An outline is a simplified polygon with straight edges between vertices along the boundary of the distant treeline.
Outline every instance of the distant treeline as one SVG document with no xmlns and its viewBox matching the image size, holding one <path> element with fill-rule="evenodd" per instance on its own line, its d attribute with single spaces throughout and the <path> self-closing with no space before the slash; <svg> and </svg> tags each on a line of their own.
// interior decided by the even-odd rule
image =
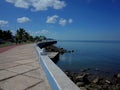
<svg viewBox="0 0 120 90">
<path fill-rule="evenodd" d="M 34 37 L 27 32 L 24 28 L 19 28 L 16 32 L 14 36 L 11 31 L 12 30 L 1 30 L 0 28 L 0 41 L 9 42 L 23 43 L 24 42 L 32 42 L 44 40 L 48 39 L 44 36 L 34 36 Z"/>
<path fill-rule="evenodd" d="M 7 41 L 12 41 L 13 37 L 12 32 L 9 30 L 6 31 L 0 30 L 0 39 Z"/>
</svg>

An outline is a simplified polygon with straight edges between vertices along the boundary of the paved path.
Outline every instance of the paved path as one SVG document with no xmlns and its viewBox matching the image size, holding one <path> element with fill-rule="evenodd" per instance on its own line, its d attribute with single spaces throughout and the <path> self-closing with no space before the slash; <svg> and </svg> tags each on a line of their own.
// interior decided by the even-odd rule
<svg viewBox="0 0 120 90">
<path fill-rule="evenodd" d="M 50 90 L 50 87 L 43 71 L 41 66 L 40 65 L 38 61 L 38 57 L 37 57 L 35 49 L 33 44 L 26 44 L 28 45 L 23 45 L 15 47 L 11 49 L 9 49 L 9 50 L 2 53 L 0 53 L 0 90 Z"/>
<path fill-rule="evenodd" d="M 0 53 L 4 52 L 8 50 L 17 46 L 20 46 L 18 45 L 10 45 L 12 46 L 8 46 L 0 48 Z"/>
</svg>

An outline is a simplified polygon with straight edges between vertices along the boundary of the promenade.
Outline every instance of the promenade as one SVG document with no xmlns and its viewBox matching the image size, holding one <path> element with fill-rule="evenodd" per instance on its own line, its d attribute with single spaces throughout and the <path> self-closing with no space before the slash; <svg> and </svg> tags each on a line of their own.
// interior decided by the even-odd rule
<svg viewBox="0 0 120 90">
<path fill-rule="evenodd" d="M 9 51 L 7 51 L 0 53 L 0 90 L 51 90 L 51 89 L 45 75 L 43 70 L 42 69 L 41 65 L 39 63 L 38 57 L 37 55 L 33 44 L 28 44 L 24 45 L 18 46 L 8 50 Z"/>
</svg>

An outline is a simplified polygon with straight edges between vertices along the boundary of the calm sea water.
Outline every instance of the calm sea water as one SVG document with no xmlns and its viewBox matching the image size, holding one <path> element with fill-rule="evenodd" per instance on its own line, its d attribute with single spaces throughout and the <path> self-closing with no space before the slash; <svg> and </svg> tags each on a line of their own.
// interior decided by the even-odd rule
<svg viewBox="0 0 120 90">
<path fill-rule="evenodd" d="M 112 73 L 116 73 L 120 72 L 120 42 L 116 41 L 117 42 L 111 41 L 58 41 L 57 46 L 62 47 L 68 50 L 74 50 L 74 52 L 72 53 L 66 53 L 62 55 L 60 55 L 59 62 L 58 60 L 57 65 L 63 70 L 65 70 L 75 72 L 79 72 L 83 69 L 90 68 L 91 70 L 95 70 L 96 68 L 104 72 Z"/>
</svg>

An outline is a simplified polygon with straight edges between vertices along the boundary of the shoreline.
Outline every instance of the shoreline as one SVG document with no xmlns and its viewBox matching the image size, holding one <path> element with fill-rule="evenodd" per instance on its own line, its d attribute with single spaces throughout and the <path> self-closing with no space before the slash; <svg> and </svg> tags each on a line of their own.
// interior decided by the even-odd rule
<svg viewBox="0 0 120 90">
<path fill-rule="evenodd" d="M 65 71 L 63 72 L 75 83 L 78 87 L 83 88 L 86 90 L 120 90 L 120 72 L 116 73 L 118 74 L 114 73 L 113 75 L 109 76 L 110 74 L 110 72 L 107 72 L 103 70 L 99 70 L 98 68 L 95 68 L 95 70 L 89 69 L 91 68 L 85 68 L 87 69 L 83 69 L 79 72 Z M 72 51 L 74 50 L 68 51 L 63 48 L 60 48 L 56 46 L 52 45 L 47 47 L 46 46 L 46 51 L 49 52 L 59 52 L 61 54 L 67 53 L 71 53 L 75 51 Z"/>
<path fill-rule="evenodd" d="M 79 87 L 82 88 L 80 87 L 84 88 L 83 87 L 87 90 L 120 90 L 120 73 L 116 74 L 115 74 L 110 78 L 106 77 L 108 76 L 104 77 L 100 75 L 101 74 L 97 75 L 92 73 L 89 73 L 85 71 L 78 73 L 68 71 L 64 71 L 67 76 Z"/>
<path fill-rule="evenodd" d="M 60 54 L 69 53 L 73 53 L 75 51 L 73 50 L 67 50 L 63 48 L 62 48 L 52 45 L 45 47 L 46 51 L 49 52 L 58 52 Z"/>
</svg>

